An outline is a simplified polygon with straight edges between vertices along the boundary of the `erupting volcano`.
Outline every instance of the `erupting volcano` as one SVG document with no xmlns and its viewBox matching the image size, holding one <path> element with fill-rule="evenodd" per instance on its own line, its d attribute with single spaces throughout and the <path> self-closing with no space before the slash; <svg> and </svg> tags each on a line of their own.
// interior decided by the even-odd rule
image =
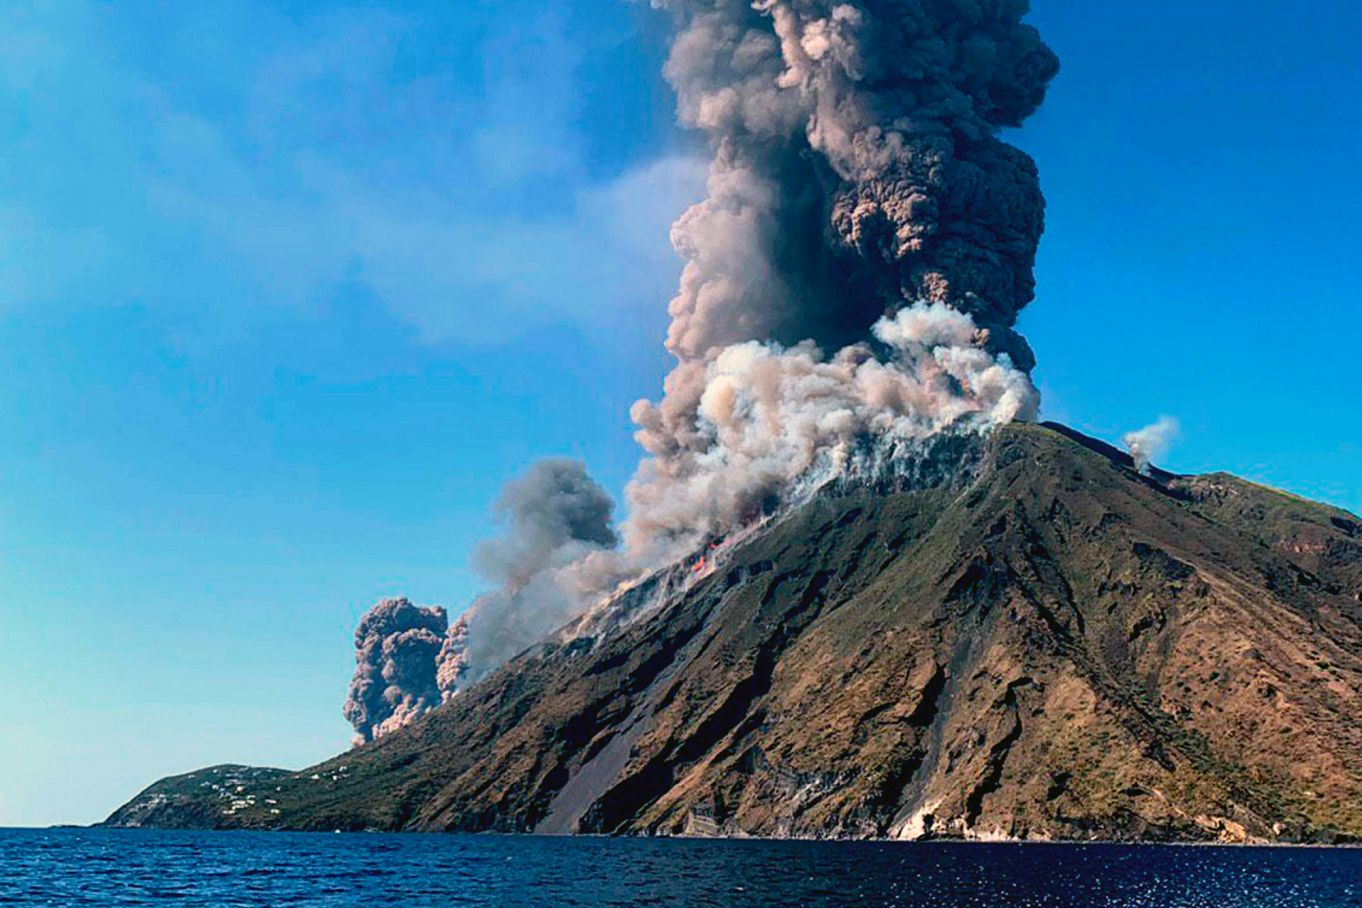
<svg viewBox="0 0 1362 908">
<path fill-rule="evenodd" d="M 359 732 L 356 750 L 301 773 L 268 771 L 272 808 L 216 811 L 185 777 L 161 781 L 110 818 L 115 825 L 845 837 L 1351 841 L 1362 831 L 1362 520 L 1223 475 L 1173 476 L 1153 464 L 1177 427 L 1166 420 L 1125 438 L 1131 455 L 1038 419 L 1033 353 L 1016 324 L 1035 292 L 1033 267 L 1045 211 L 1035 164 L 998 134 L 1021 124 L 1041 105 L 1059 62 L 1025 18 L 1025 0 L 652 0 L 676 28 L 664 75 L 676 92 L 681 122 L 709 140 L 708 196 L 677 219 L 671 239 L 685 262 L 665 344 L 676 360 L 659 397 L 631 409 L 644 457 L 628 487 L 619 529 L 610 496 L 575 461 L 545 460 L 507 487 L 496 506 L 504 534 L 478 548 L 473 563 L 493 586 L 450 628 L 444 610 L 388 599 L 362 620 L 348 714 Z"/>
<path fill-rule="evenodd" d="M 705 541 L 740 531 L 803 501 L 831 480 L 893 472 L 919 455 L 923 440 L 940 433 L 976 433 L 1038 413 L 1039 396 L 1027 376 L 1035 357 L 1013 326 L 1034 291 L 1033 266 L 1045 208 L 1034 163 L 996 136 L 1000 128 L 1020 125 L 1040 104 L 1059 63 L 1024 17 L 1025 2 L 659 2 L 677 29 L 665 75 L 677 93 L 681 122 L 709 137 L 709 196 L 678 219 L 671 239 L 685 262 L 666 345 L 677 361 L 659 402 L 639 401 L 631 411 L 647 456 L 627 490 L 628 511 L 617 550 L 604 491 L 595 488 L 596 520 L 588 526 L 564 525 L 551 540 L 521 546 L 539 530 L 513 517 L 507 549 L 526 548 L 532 564 L 482 572 L 502 587 L 474 605 L 461 629 L 468 641 L 439 657 L 460 659 L 459 684 L 470 683 L 525 646 L 656 570 L 689 557 L 702 573 Z M 595 487 L 580 466 L 551 461 L 507 490 L 530 510 L 552 513 L 555 502 L 540 473 L 574 471 L 572 484 Z M 412 697 L 395 678 L 386 695 L 397 716 L 410 716 Z"/>
</svg>

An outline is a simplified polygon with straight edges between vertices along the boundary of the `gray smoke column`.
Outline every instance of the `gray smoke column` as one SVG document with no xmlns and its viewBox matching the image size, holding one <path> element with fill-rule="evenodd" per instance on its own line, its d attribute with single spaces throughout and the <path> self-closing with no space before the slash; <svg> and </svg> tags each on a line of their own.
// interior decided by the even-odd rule
<svg viewBox="0 0 1362 908">
<path fill-rule="evenodd" d="M 673 243 L 686 261 L 666 343 L 678 360 L 659 402 L 634 405 L 639 441 L 651 455 L 632 485 L 627 536 L 632 550 L 715 531 L 750 518 L 754 508 L 812 469 L 837 470 L 865 439 L 910 441 L 964 421 L 979 427 L 1034 415 L 1039 400 L 1027 377 L 1035 357 L 1013 326 L 1034 292 L 1033 264 L 1043 225 L 1044 202 L 1032 160 L 996 136 L 1002 128 L 1018 126 L 1039 106 L 1059 63 L 1032 27 L 1023 23 L 1026 0 L 652 0 L 674 17 L 677 30 L 665 73 L 677 94 L 681 121 L 708 134 L 712 151 L 707 198 L 684 214 L 673 227 Z"/>
<path fill-rule="evenodd" d="M 457 688 L 460 677 L 474 680 L 563 625 L 589 605 L 596 581 L 587 577 L 595 554 L 607 555 L 619 542 L 611 525 L 614 503 L 606 491 L 590 478 L 581 462 L 564 459 L 548 459 L 535 463 L 523 476 L 507 484 L 494 507 L 505 530 L 500 537 L 483 542 L 474 552 L 473 566 L 498 588 L 476 600 L 450 637 L 441 665 L 447 695 Z"/>
<path fill-rule="evenodd" d="M 1034 292 L 1033 263 L 1042 228 L 1044 203 L 1035 166 L 1028 156 L 995 137 L 1000 128 L 1020 125 L 1039 106 L 1059 64 L 1033 27 L 1023 24 L 1026 0 L 757 0 L 655 0 L 654 5 L 672 12 L 679 28 L 665 73 L 677 92 L 682 122 L 708 133 L 714 153 L 709 197 L 675 225 L 676 244 L 688 260 L 680 292 L 673 302 L 669 346 L 683 361 L 701 358 L 711 349 L 749 340 L 804 341 L 835 347 L 862 339 L 876 318 L 915 301 L 945 302 L 972 316 L 995 351 L 1007 352 L 1023 371 L 1034 363 L 1028 346 L 1010 329 Z"/>
<path fill-rule="evenodd" d="M 441 692 L 437 682 L 437 656 L 445 640 L 448 624 L 445 609 L 438 607 L 417 607 L 404 597 L 381 600 L 361 618 L 355 633 L 356 669 L 343 710 L 345 717 L 356 728 L 356 744 L 372 741 L 412 721 L 441 702 Z"/>
</svg>

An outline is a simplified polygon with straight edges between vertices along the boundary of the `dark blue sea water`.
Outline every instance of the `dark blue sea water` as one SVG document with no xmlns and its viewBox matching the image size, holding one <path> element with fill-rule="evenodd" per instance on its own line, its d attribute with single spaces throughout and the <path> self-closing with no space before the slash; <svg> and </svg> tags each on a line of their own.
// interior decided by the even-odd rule
<svg viewBox="0 0 1362 908">
<path fill-rule="evenodd" d="M 100 830 L 0 830 L 0 905 L 37 905 L 372 906 L 918 906 L 941 908 L 960 906 L 1200 908 L 1362 906 L 1362 852 L 1341 850 L 1086 846 L 814 843 L 790 842 L 173 832 Z"/>
</svg>

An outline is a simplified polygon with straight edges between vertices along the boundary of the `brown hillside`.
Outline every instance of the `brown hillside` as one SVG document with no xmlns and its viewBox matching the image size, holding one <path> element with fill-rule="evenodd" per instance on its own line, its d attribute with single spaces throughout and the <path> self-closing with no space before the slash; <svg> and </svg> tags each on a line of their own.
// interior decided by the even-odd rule
<svg viewBox="0 0 1362 908">
<path fill-rule="evenodd" d="M 1056 426 L 1016 425 L 954 453 L 958 468 L 911 492 L 851 487 L 831 491 L 735 547 L 718 569 L 634 624 L 593 637 L 534 649 L 408 729 L 306 771 L 267 780 L 276 814 L 257 803 L 205 821 L 204 795 L 176 778 L 155 785 L 138 799 L 159 798 L 156 825 L 189 825 L 849 837 L 993 837 L 1091 839 L 1344 841 L 1362 836 L 1362 520 L 1224 475 L 1141 477 L 1122 454 Z M 137 798 L 108 821 L 121 826 L 146 815 Z"/>
</svg>

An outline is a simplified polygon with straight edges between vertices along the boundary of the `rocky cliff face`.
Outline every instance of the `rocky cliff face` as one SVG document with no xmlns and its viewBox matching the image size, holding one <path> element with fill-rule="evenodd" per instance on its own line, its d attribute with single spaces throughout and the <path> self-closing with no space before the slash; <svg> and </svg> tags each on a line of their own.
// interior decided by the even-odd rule
<svg viewBox="0 0 1362 908">
<path fill-rule="evenodd" d="M 1362 523 L 1353 516 L 1229 477 L 1140 476 L 1122 453 L 1057 427 L 1018 425 L 1000 430 L 960 458 L 969 465 L 911 488 L 837 488 L 732 547 L 721 562 L 633 622 L 606 622 L 597 634 L 533 649 L 413 726 L 306 771 L 270 779 L 271 801 L 226 808 L 202 798 L 149 813 L 138 806 L 183 786 L 183 778 L 158 783 L 110 819 L 197 826 L 838 837 L 1341 841 L 1362 837 Z"/>
</svg>

